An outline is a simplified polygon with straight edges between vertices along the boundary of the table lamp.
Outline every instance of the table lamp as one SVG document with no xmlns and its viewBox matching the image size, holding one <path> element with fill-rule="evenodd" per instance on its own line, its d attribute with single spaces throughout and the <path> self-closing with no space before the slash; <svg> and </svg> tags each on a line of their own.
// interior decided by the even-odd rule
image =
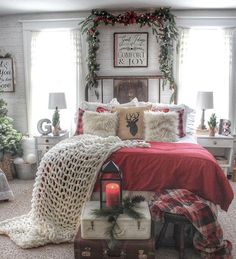
<svg viewBox="0 0 236 259">
<path fill-rule="evenodd" d="M 56 92 L 52 93 L 49 93 L 49 101 L 48 108 L 51 109 L 55 109 L 52 120 L 52 124 L 55 130 L 54 130 L 53 134 L 55 135 L 59 135 L 60 127 L 60 118 L 59 109 L 65 109 L 67 108 L 66 103 L 65 97 L 65 93 L 61 92 Z"/>
<path fill-rule="evenodd" d="M 208 109 L 212 109 L 213 107 L 213 92 L 198 92 L 197 97 L 197 108 L 202 109 L 201 123 L 200 124 L 198 128 L 198 129 L 203 130 L 207 129 L 206 128 L 205 123 L 204 125 L 205 119 L 205 110 Z"/>
</svg>

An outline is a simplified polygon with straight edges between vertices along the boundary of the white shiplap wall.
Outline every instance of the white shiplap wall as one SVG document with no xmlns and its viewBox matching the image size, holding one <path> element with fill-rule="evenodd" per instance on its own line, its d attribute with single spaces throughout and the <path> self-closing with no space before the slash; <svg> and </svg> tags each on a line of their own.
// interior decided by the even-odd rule
<svg viewBox="0 0 236 259">
<path fill-rule="evenodd" d="M 154 38 L 150 29 L 130 26 L 125 27 L 116 25 L 118 26 L 101 28 L 101 39 L 105 41 L 101 44 L 101 48 L 98 54 L 98 60 L 101 65 L 101 69 L 100 74 L 103 75 L 107 74 L 110 75 L 128 75 L 157 74 L 159 69 L 157 60 L 158 54 L 158 48 Z M 59 19 L 86 17 L 90 12 L 71 12 L 69 13 L 50 13 L 30 15 L 15 15 L 0 17 L 0 50 L 2 51 L 11 53 L 15 61 L 15 76 L 16 84 L 14 93 L 3 93 L 4 98 L 8 104 L 9 116 L 14 117 L 14 126 L 23 133 L 27 133 L 27 124 L 25 94 L 25 88 L 23 44 L 22 24 L 18 21 L 23 20 L 36 20 Z M 121 31 L 149 31 L 149 64 L 148 68 L 134 68 L 130 69 L 122 68 L 113 68 L 113 33 Z M 217 17 L 217 24 L 225 24 L 225 20 L 221 17 L 229 17 L 230 21 L 236 17 L 236 10 L 222 11 L 223 10 L 210 12 L 206 10 L 199 11 L 175 11 L 177 18 L 177 22 L 181 25 L 187 25 L 189 17 L 204 17 L 208 18 Z M 149 87 L 150 89 L 155 87 L 155 82 L 149 82 Z M 106 98 L 109 99 L 111 97 L 112 93 L 108 93 Z M 107 85 L 108 91 L 111 91 L 110 83 Z M 151 95 L 154 101 L 157 97 Z M 83 84 L 80 88 L 84 88 Z M 82 59 L 85 61 L 86 57 Z"/>
<path fill-rule="evenodd" d="M 0 17 L 0 54 L 3 55 L 8 52 L 11 54 L 14 59 L 15 67 L 15 92 L 7 93 L 3 93 L 2 96 L 6 101 L 8 105 L 8 115 L 14 119 L 14 127 L 23 133 L 27 133 L 27 117 L 26 113 L 27 107 L 26 108 L 25 89 L 25 79 L 24 62 L 23 43 L 23 39 L 22 24 L 19 20 L 34 20 L 57 19 L 75 18 L 82 17 L 86 17 L 88 13 L 81 12 L 80 14 L 72 12 L 72 13 L 37 14 L 33 15 L 13 15 Z M 39 106 L 40 109 L 40 103 Z"/>
<path fill-rule="evenodd" d="M 104 26 L 99 28 L 100 36 L 99 34 L 100 44 L 100 48 L 97 56 L 97 60 L 100 65 L 100 70 L 97 75 L 104 76 L 135 76 L 160 75 L 158 56 L 159 56 L 159 47 L 156 41 L 155 37 L 152 33 L 152 29 L 147 26 L 140 28 L 140 26 L 134 25 L 123 26 L 123 25 L 116 24 L 115 26 Z M 114 53 L 113 38 L 114 33 L 118 32 L 148 32 L 148 67 L 141 67 L 119 68 L 113 66 L 113 57 Z M 149 101 L 157 102 L 158 98 L 158 80 L 154 79 L 148 80 L 149 97 Z M 112 99 L 113 95 L 113 80 L 104 80 L 104 102 L 108 102 Z M 96 97 L 93 91 L 90 91 L 89 98 L 90 101 L 96 101 Z M 167 96 L 168 101 L 169 99 L 170 93 L 168 91 Z M 99 85 L 99 93 L 100 91 L 100 83 Z M 166 98 L 162 99 L 165 101 Z"/>
<path fill-rule="evenodd" d="M 155 75 L 159 74 L 158 58 L 157 60 L 159 50 L 155 38 L 153 37 L 151 29 L 147 27 L 140 28 L 134 25 L 126 26 L 117 25 L 114 27 L 108 26 L 104 27 L 100 27 L 100 36 L 101 42 L 97 57 L 101 68 L 99 75 L 120 75 L 122 76 L 127 75 L 131 76 L 144 75 Z M 85 12 L 77 13 L 79 12 L 72 12 L 70 13 L 38 14 L 32 15 L 15 15 L 0 17 L 0 49 L 4 55 L 4 53 L 8 52 L 13 56 L 15 64 L 15 92 L 11 93 L 3 93 L 3 98 L 8 102 L 8 115 L 14 119 L 14 127 L 23 133 L 27 133 L 27 119 L 26 110 L 27 110 L 25 98 L 26 95 L 25 88 L 24 53 L 23 52 L 23 36 L 21 20 L 36 20 L 59 19 L 85 17 L 89 14 Z M 149 59 L 147 68 L 113 68 L 113 36 L 114 32 L 126 32 L 124 31 L 141 32 L 145 31 L 149 33 Z M 157 84 L 157 80 L 149 80 L 149 91 L 151 94 L 153 100 L 157 100 L 157 93 L 156 88 Z M 106 89 L 104 95 L 104 102 L 111 100 L 113 93 L 113 89 L 110 82 L 106 82 Z M 82 58 L 85 63 L 86 57 L 85 52 L 81 52 L 85 57 Z M 93 96 L 91 92 L 92 99 L 97 100 Z M 82 89 L 85 86 L 81 86 Z"/>
<path fill-rule="evenodd" d="M 8 115 L 14 118 L 14 126 L 22 132 L 26 132 L 26 107 L 25 100 L 24 77 L 24 59 L 22 41 L 23 43 L 23 37 L 22 33 L 21 24 L 17 22 L 17 19 L 13 17 L 4 17 L 0 19 L 0 50 L 2 55 L 8 52 L 11 54 L 14 60 L 15 70 L 15 92 L 7 93 L 3 93 L 1 96 L 6 100 L 8 104 L 7 109 L 8 107 Z"/>
</svg>

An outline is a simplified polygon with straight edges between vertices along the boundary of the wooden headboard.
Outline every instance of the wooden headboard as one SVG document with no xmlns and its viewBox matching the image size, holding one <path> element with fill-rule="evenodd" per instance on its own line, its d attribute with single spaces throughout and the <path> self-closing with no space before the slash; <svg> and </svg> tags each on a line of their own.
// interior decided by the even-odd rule
<svg viewBox="0 0 236 259">
<path fill-rule="evenodd" d="M 162 87 L 163 80 L 162 76 L 158 75 L 147 75 L 143 76 L 142 75 L 138 76 L 97 76 L 98 83 L 98 87 L 99 99 L 98 99 L 93 91 L 87 89 L 85 94 L 86 100 L 91 101 L 109 102 L 113 98 L 117 98 L 120 103 L 125 103 L 129 101 L 135 97 L 137 97 L 139 101 L 146 101 L 166 103 L 170 103 L 170 98 L 172 93 L 168 86 Z"/>
</svg>

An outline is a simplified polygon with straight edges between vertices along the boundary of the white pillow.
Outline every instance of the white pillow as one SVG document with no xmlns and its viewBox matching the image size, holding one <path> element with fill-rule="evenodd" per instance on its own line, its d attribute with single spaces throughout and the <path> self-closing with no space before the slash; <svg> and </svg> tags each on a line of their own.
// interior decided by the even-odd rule
<svg viewBox="0 0 236 259">
<path fill-rule="evenodd" d="M 145 137 L 145 140 L 148 141 L 169 142 L 176 142 L 178 139 L 178 132 L 177 128 L 178 124 L 178 115 L 175 111 L 166 113 L 162 112 L 157 112 L 145 111 L 144 114 Z"/>
<path fill-rule="evenodd" d="M 137 97 L 133 98 L 130 102 L 121 104 L 118 102 L 118 104 L 114 104 L 113 107 L 117 107 L 115 108 L 122 107 L 128 107 L 139 106 L 139 103 L 137 98 L 135 98 Z"/>
<path fill-rule="evenodd" d="M 90 134 L 99 136 L 104 137 L 112 136 L 116 136 L 117 127 L 118 123 L 118 118 L 117 113 L 111 113 L 105 112 L 107 113 L 101 113 L 90 111 L 85 111 L 83 117 L 83 130 L 84 134 Z"/>
<path fill-rule="evenodd" d="M 139 107 L 144 107 L 148 106 L 153 105 L 151 102 L 147 102 L 139 101 L 138 104 Z"/>
<path fill-rule="evenodd" d="M 108 109 L 112 110 L 110 109 L 116 105 L 119 105 L 119 103 L 116 98 L 114 98 L 108 103 L 93 102 L 89 102 L 85 101 L 82 103 L 82 109 L 90 111 L 97 111 L 95 110 L 99 107 L 102 107 Z"/>
</svg>

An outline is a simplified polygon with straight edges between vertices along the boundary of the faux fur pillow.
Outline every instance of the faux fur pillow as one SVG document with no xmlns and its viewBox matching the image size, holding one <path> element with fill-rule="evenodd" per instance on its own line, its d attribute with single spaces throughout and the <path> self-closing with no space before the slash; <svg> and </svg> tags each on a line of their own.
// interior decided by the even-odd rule
<svg viewBox="0 0 236 259">
<path fill-rule="evenodd" d="M 90 134 L 99 136 L 104 137 L 112 136 L 116 136 L 117 125 L 118 121 L 117 113 L 109 113 L 107 112 L 101 113 L 90 111 L 85 111 L 83 117 L 83 130 L 84 134 Z"/>
<path fill-rule="evenodd" d="M 169 142 L 174 142 L 178 140 L 177 136 L 178 132 L 177 128 L 178 124 L 178 114 L 175 112 L 167 112 L 169 113 L 161 112 L 144 112 L 145 137 L 145 140 L 148 141 Z"/>
</svg>

